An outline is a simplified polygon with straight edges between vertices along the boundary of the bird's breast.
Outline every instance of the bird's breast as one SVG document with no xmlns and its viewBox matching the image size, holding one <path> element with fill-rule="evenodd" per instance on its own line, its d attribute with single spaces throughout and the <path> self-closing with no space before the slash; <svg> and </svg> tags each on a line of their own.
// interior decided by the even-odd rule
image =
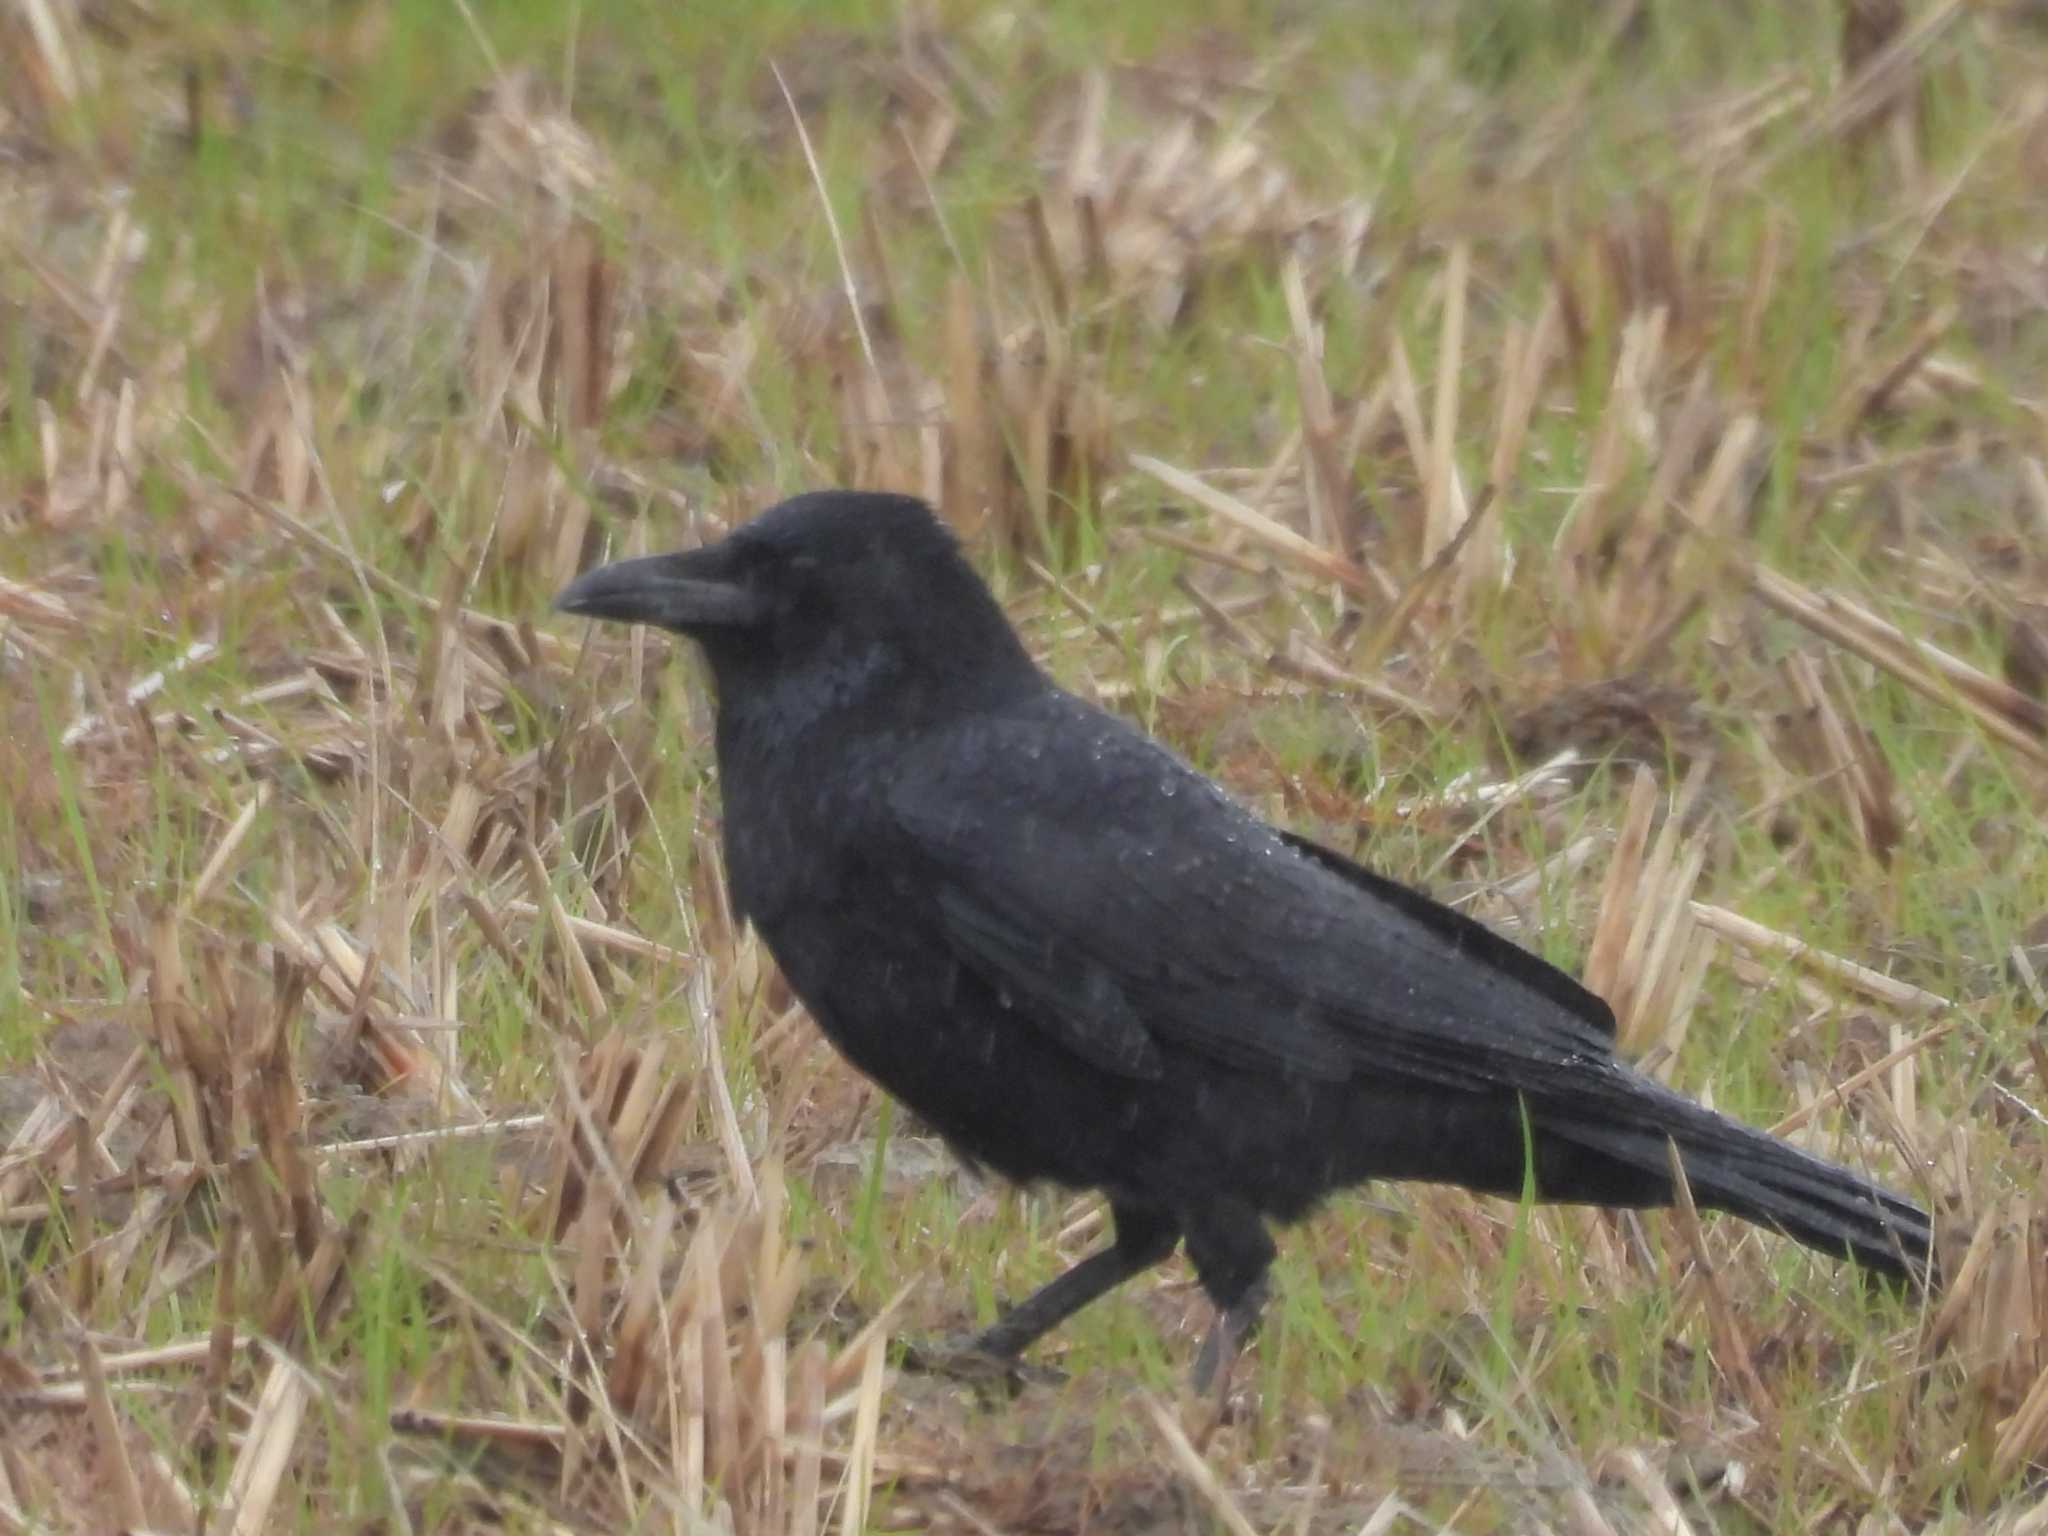
<svg viewBox="0 0 2048 1536">
<path fill-rule="evenodd" d="M 854 888 L 867 882 L 863 872 L 872 862 L 879 824 L 883 780 L 865 752 L 825 751 L 798 737 L 776 742 L 750 742 L 745 750 L 719 750 L 724 845 L 729 890 L 736 907 L 764 931 L 781 913 L 872 898 Z"/>
</svg>

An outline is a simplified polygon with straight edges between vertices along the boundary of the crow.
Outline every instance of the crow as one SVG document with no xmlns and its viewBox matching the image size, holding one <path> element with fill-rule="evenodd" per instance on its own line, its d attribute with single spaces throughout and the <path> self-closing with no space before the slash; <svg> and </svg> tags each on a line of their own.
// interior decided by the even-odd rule
<svg viewBox="0 0 2048 1536">
<path fill-rule="evenodd" d="M 569 614 L 663 627 L 700 645 L 716 691 L 715 745 L 729 891 L 827 1037 L 852 1065 L 930 1123 L 964 1157 L 1012 1180 L 1103 1192 L 1114 1237 L 968 1340 L 964 1355 L 1009 1370 L 1043 1333 L 1183 1244 L 1217 1315 L 1197 1358 L 1201 1387 L 1254 1329 L 1276 1250 L 1267 1224 L 1298 1221 L 1332 1191 L 1376 1178 L 1446 1183 L 1493 1195 L 1637 1209 L 1671 1204 L 1673 1148 L 1698 1206 L 1731 1212 L 1884 1276 L 1924 1283 L 1932 1245 L 1924 1211 L 1860 1176 L 1700 1106 L 1619 1061 L 1610 1007 L 1563 973 L 1473 920 L 1304 837 L 1269 825 L 1134 726 L 1060 688 L 1037 666 L 945 524 L 919 499 L 832 490 L 790 498 L 707 547 L 616 562 L 583 574 L 556 599 Z"/>
</svg>

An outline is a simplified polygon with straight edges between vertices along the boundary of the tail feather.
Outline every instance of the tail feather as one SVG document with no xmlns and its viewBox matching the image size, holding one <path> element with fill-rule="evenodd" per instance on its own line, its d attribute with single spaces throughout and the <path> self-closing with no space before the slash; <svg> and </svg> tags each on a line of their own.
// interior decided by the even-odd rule
<svg viewBox="0 0 2048 1536">
<path fill-rule="evenodd" d="M 1696 1202 L 1781 1231 L 1816 1250 L 1850 1258 L 1863 1267 L 1922 1286 L 1932 1280 L 1932 1230 L 1928 1216 L 1919 1206 L 1858 1174 L 1707 1109 L 1656 1084 L 1641 1079 L 1620 1115 L 1540 1117 L 1545 1132 L 1652 1175 L 1669 1174 L 1669 1144 L 1675 1144 Z"/>
</svg>

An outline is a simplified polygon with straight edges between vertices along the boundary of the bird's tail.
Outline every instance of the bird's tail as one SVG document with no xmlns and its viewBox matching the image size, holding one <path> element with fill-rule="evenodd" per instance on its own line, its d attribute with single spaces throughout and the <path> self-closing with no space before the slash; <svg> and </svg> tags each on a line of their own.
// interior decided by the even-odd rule
<svg viewBox="0 0 2048 1536">
<path fill-rule="evenodd" d="M 1636 1079 L 1627 1105 L 1608 1117 L 1547 1117 L 1536 1111 L 1535 1121 L 1548 1135 L 1617 1161 L 1669 1185 L 1669 1145 L 1675 1143 L 1695 1202 L 1781 1231 L 1816 1250 L 1850 1258 L 1867 1269 L 1923 1286 L 1932 1280 L 1932 1232 L 1928 1215 L 1917 1205 L 1858 1174 L 1703 1107 L 1646 1079 Z"/>
</svg>

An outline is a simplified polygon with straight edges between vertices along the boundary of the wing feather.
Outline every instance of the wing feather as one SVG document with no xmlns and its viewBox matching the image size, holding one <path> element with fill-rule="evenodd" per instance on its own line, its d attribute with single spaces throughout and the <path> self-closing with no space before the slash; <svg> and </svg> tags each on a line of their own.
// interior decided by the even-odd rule
<svg viewBox="0 0 2048 1536">
<path fill-rule="evenodd" d="M 972 720 L 918 744 L 897 766 L 889 802 L 899 833 L 939 896 L 942 927 L 960 960 L 1029 1004 L 1028 1011 L 1086 1059 L 1135 1077 L 1156 1075 L 1161 1045 L 1190 1050 L 1244 1069 L 1338 1080 L 1363 1072 L 1465 1089 L 1506 1088 L 1538 1094 L 1569 1079 L 1583 1093 L 1589 1067 L 1610 1065 L 1614 1022 L 1608 1006 L 1555 968 L 1472 921 L 1304 839 L 1277 832 L 1232 802 L 1209 781 L 1113 716 L 1057 693 L 1020 715 Z"/>
</svg>

